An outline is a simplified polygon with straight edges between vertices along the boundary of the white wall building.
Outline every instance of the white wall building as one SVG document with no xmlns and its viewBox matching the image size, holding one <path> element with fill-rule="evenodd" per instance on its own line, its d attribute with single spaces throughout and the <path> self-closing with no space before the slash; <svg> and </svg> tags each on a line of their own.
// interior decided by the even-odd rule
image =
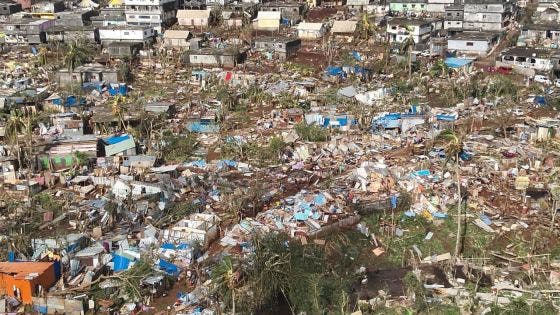
<svg viewBox="0 0 560 315">
<path fill-rule="evenodd" d="M 126 21 L 128 25 L 151 26 L 160 34 L 164 28 L 172 25 L 175 22 L 177 10 L 177 0 L 124 0 Z"/>
</svg>

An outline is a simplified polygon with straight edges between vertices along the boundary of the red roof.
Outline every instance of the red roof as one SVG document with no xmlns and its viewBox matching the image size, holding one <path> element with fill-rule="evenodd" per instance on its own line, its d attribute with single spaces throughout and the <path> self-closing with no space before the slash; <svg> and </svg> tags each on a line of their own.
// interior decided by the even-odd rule
<svg viewBox="0 0 560 315">
<path fill-rule="evenodd" d="M 0 262 L 0 273 L 4 274 L 8 274 L 12 275 L 16 279 L 24 279 L 27 277 L 31 277 L 33 278 L 47 271 L 49 267 L 54 263 L 50 262 Z"/>
</svg>

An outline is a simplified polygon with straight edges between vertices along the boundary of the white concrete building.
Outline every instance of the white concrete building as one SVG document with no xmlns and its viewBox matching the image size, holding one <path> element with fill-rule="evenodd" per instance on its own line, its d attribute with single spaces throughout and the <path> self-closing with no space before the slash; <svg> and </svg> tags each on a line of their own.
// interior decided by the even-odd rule
<svg viewBox="0 0 560 315">
<path fill-rule="evenodd" d="M 170 26 L 175 22 L 177 11 L 177 0 L 124 0 L 126 21 L 128 25 L 147 26 L 152 26 L 156 32 L 161 33 L 162 30 Z"/>
<path fill-rule="evenodd" d="M 303 22 L 297 25 L 297 27 L 298 37 L 302 39 L 317 39 L 323 37 L 327 30 L 324 24 L 322 23 L 313 23 Z"/>
<path fill-rule="evenodd" d="M 182 26 L 197 27 L 203 28 L 208 27 L 209 23 L 210 15 L 211 10 L 179 10 L 177 13 L 178 24 Z"/>
<path fill-rule="evenodd" d="M 496 59 L 496 66 L 503 66 L 521 70 L 526 69 L 531 69 L 542 72 L 550 72 L 553 68 L 555 59 L 553 59 L 554 51 L 550 49 L 540 48 L 541 49 L 524 47 L 513 47 L 503 52 Z"/>
<path fill-rule="evenodd" d="M 460 55 L 464 55 L 476 57 L 485 57 L 499 41 L 499 34 L 495 33 L 471 32 L 464 32 L 448 39 L 447 50 L 452 52 L 456 52 Z"/>
<path fill-rule="evenodd" d="M 109 26 L 107 27 L 99 27 L 99 37 L 101 42 L 104 46 L 109 44 L 118 42 L 131 43 L 147 43 L 154 39 L 155 32 L 152 27 L 144 26 L 146 27 L 122 26 Z"/>
</svg>

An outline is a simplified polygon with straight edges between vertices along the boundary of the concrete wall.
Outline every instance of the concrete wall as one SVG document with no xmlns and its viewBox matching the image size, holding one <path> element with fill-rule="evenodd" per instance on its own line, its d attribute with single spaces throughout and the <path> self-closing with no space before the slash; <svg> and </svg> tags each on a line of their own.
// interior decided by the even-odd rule
<svg viewBox="0 0 560 315">
<path fill-rule="evenodd" d="M 462 53 L 469 54 L 474 54 L 482 56 L 485 56 L 488 51 L 490 50 L 490 46 L 486 40 L 482 41 L 466 40 L 460 40 L 448 39 L 448 50 L 452 51 L 456 50 Z"/>
<path fill-rule="evenodd" d="M 208 25 L 208 18 L 179 18 L 178 20 L 178 24 L 182 26 L 188 26 L 203 27 L 207 27 Z"/>
<path fill-rule="evenodd" d="M 193 65 L 205 65 L 222 66 L 233 67 L 237 64 L 234 56 L 215 55 L 211 55 L 199 54 L 194 53 L 189 56 L 189 63 Z"/>
<path fill-rule="evenodd" d="M 258 30 L 278 31 L 280 24 L 280 20 L 272 19 L 259 19 L 254 23 L 253 27 Z"/>
<path fill-rule="evenodd" d="M 397 12 L 425 12 L 427 9 L 427 4 L 423 3 L 390 3 L 389 7 L 390 11 Z"/>
</svg>

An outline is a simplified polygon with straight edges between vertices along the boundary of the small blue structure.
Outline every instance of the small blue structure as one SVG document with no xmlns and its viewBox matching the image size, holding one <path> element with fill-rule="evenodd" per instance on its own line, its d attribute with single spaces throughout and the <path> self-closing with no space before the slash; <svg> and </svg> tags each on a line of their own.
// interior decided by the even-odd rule
<svg viewBox="0 0 560 315">
<path fill-rule="evenodd" d="M 173 276 L 177 276 L 180 274 L 181 270 L 178 266 L 172 263 L 166 261 L 162 259 L 159 259 L 159 264 L 158 262 L 159 269 L 160 269 L 168 274 Z"/>
</svg>

